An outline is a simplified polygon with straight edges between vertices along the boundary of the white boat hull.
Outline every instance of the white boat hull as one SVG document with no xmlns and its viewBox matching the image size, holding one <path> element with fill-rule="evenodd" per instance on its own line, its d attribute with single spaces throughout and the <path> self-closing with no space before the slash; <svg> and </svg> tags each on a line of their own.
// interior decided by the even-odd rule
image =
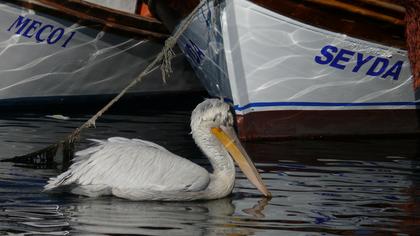
<svg viewBox="0 0 420 236">
<path fill-rule="evenodd" d="M 162 48 L 162 42 L 155 40 L 130 38 L 104 31 L 98 27 L 81 25 L 71 21 L 13 4 L 0 1 L 0 20 L 1 24 L 0 37 L 0 104 L 16 100 L 29 102 L 35 98 L 40 99 L 64 97 L 73 97 L 99 95 L 110 95 L 118 93 L 144 70 Z M 173 93 L 195 91 L 200 91 L 201 87 L 192 72 L 185 64 L 183 56 L 179 55 L 174 59 L 173 66 L 174 73 L 166 83 L 162 80 L 159 68 L 147 76 L 145 80 L 128 92 L 132 94 Z"/>
<path fill-rule="evenodd" d="M 246 0 L 231 0 L 213 8 L 211 3 L 206 5 L 196 17 L 194 22 L 179 43 L 207 89 L 214 96 L 223 97 L 232 102 L 238 116 L 239 132 L 242 138 L 300 136 L 407 133 L 418 132 L 416 114 L 416 107 L 419 103 L 415 96 L 409 62 L 406 51 L 358 39 L 345 35 L 325 30 L 302 23 L 266 9 Z M 395 123 L 379 121 L 381 119 L 399 119 L 394 117 L 388 117 L 391 113 L 395 116 L 408 116 Z M 363 131 L 363 127 L 372 127 Z M 341 127 L 347 123 L 349 127 Z M 390 129 L 389 125 L 397 125 Z M 398 127 L 399 123 L 406 124 Z"/>
</svg>

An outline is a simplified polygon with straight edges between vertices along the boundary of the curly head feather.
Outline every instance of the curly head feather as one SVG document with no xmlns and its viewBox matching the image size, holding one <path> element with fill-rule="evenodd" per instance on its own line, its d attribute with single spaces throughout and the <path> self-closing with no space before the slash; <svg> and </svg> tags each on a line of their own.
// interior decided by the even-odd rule
<svg viewBox="0 0 420 236">
<path fill-rule="evenodd" d="M 233 126 L 233 116 L 230 110 L 230 106 L 226 103 L 219 99 L 206 99 L 198 105 L 193 111 L 191 117 L 191 130 L 195 130 L 205 123 L 209 125 L 220 126 L 220 125 L 229 126 Z"/>
</svg>

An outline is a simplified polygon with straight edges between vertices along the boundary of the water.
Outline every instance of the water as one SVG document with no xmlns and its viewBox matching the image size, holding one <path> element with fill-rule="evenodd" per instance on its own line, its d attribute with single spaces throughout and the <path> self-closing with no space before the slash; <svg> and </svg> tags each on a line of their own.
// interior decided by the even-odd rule
<svg viewBox="0 0 420 236">
<path fill-rule="evenodd" d="M 267 142 L 249 142 L 244 144 L 274 196 L 271 200 L 264 199 L 239 171 L 233 194 L 227 198 L 214 201 L 182 202 L 134 202 L 113 197 L 89 198 L 66 194 L 48 194 L 41 191 L 49 177 L 57 175 L 60 170 L 28 168 L 9 163 L 0 163 L 0 235 L 177 235 L 416 235 L 420 235 L 420 181 L 419 140 L 407 138 L 403 139 L 303 140 Z M 107 115 L 97 123 L 97 128 L 83 133 L 78 149 L 88 146 L 87 138 L 104 138 L 112 136 L 136 137 L 154 141 L 176 153 L 208 167 L 208 163 L 193 143 L 189 134 L 189 109 L 165 110 L 148 110 L 132 115 Z M 56 120 L 44 117 L 47 113 L 24 114 L 20 113 L 0 116 L 0 158 L 24 154 L 51 143 L 67 134 L 87 119 L 89 115 L 67 114 L 71 120 Z"/>
</svg>

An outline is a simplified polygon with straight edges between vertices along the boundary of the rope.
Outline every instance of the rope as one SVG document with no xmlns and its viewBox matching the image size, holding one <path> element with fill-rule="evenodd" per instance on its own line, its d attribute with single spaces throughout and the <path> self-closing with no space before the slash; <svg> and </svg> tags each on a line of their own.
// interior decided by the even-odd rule
<svg viewBox="0 0 420 236">
<path fill-rule="evenodd" d="M 63 160 L 71 160 L 73 155 L 74 145 L 79 139 L 82 131 L 87 128 L 94 127 L 97 119 L 103 115 L 106 111 L 126 94 L 128 90 L 143 80 L 143 78 L 153 70 L 159 62 L 161 64 L 162 78 L 166 83 L 166 77 L 172 73 L 171 61 L 175 54 L 172 48 L 176 45 L 177 41 L 189 26 L 194 19 L 195 15 L 205 2 L 205 0 L 201 0 L 194 10 L 180 23 L 180 25 L 173 35 L 166 40 L 164 47 L 160 53 L 156 57 L 142 72 L 139 76 L 138 76 L 130 83 L 116 96 L 94 115 L 79 127 L 74 130 L 71 134 L 56 143 L 44 148 L 22 156 L 18 156 L 2 161 L 11 161 L 18 162 L 28 160 L 28 164 L 34 162 L 29 160 L 35 158 L 45 160 L 52 160 L 56 153 L 60 148 L 63 150 Z M 22 160 L 24 156 L 25 160 Z"/>
</svg>

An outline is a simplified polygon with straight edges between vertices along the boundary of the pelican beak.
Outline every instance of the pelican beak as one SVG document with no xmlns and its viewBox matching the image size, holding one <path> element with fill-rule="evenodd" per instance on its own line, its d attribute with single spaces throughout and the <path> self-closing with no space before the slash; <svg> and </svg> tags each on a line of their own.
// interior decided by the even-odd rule
<svg viewBox="0 0 420 236">
<path fill-rule="evenodd" d="M 232 128 L 222 127 L 212 127 L 211 130 L 212 133 L 221 144 L 225 147 L 239 167 L 252 184 L 266 197 L 271 197 L 271 194 L 263 182 L 262 179 L 252 161 L 241 144 L 235 132 Z"/>
</svg>

